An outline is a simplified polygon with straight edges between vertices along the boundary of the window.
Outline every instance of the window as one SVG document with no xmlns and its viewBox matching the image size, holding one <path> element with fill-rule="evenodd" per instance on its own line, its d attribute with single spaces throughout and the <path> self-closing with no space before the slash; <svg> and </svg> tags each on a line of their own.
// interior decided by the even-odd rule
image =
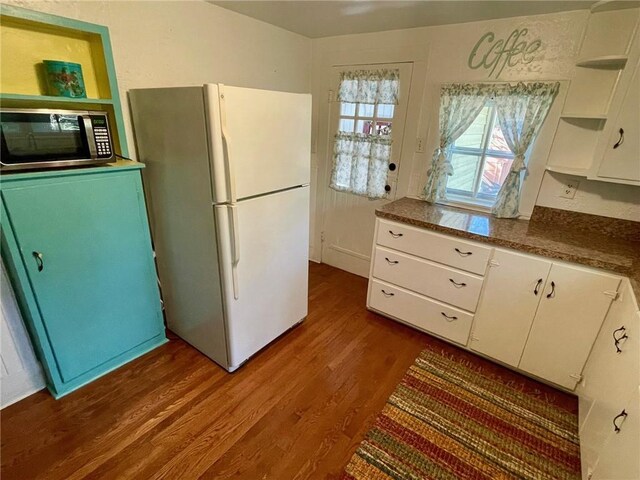
<svg viewBox="0 0 640 480">
<path fill-rule="evenodd" d="M 391 104 L 378 104 L 352 103 L 341 102 L 340 108 L 339 131 L 347 133 L 360 133 L 368 135 L 391 135 L 395 105 Z"/>
<path fill-rule="evenodd" d="M 489 101 L 466 131 L 456 140 L 450 151 L 450 159 L 454 173 L 447 180 L 447 196 L 451 200 L 488 206 L 494 203 L 498 192 L 509 172 L 514 157 L 505 140 L 497 118 L 495 105 Z"/>
</svg>

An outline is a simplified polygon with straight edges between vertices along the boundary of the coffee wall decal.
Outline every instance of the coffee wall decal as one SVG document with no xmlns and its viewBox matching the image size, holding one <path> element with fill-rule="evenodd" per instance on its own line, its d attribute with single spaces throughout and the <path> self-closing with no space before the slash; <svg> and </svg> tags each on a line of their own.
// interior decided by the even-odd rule
<svg viewBox="0 0 640 480">
<path fill-rule="evenodd" d="M 468 66 L 472 69 L 477 69 L 482 68 L 490 70 L 488 76 L 498 78 L 506 66 L 513 67 L 519 63 L 528 64 L 532 62 L 535 58 L 535 53 L 540 49 L 542 42 L 538 39 L 528 42 L 526 38 L 528 32 L 527 28 L 514 30 L 506 39 L 496 40 L 494 32 L 487 32 L 478 40 L 470 54 L 468 60 Z"/>
</svg>

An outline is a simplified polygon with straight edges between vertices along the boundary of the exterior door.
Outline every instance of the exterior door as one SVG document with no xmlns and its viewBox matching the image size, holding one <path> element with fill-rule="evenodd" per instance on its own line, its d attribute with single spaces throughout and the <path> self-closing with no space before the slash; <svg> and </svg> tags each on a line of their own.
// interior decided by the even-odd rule
<svg viewBox="0 0 640 480">
<path fill-rule="evenodd" d="M 470 344 L 470 348 L 514 367 L 518 366 L 540 299 L 544 292 L 548 274 L 552 263 L 542 259 L 496 249 L 485 283 L 483 296 L 477 311 Z"/>
<path fill-rule="evenodd" d="M 162 318 L 157 318 L 159 301 L 157 285 L 149 279 L 155 278 L 153 263 L 149 256 L 150 249 L 148 233 L 136 175 L 128 173 L 121 175 L 87 176 L 86 180 L 67 181 L 63 178 L 51 183 L 42 183 L 35 186 L 3 190 L 2 194 L 20 250 L 62 379 L 67 382 L 162 333 L 164 328 Z"/>
<path fill-rule="evenodd" d="M 402 146 L 413 63 L 399 63 L 395 64 L 357 65 L 335 67 L 332 76 L 332 96 L 338 91 L 340 73 L 349 70 L 365 70 L 398 69 L 400 73 L 400 96 L 398 106 L 378 106 L 362 104 L 342 104 L 338 102 L 331 103 L 326 182 L 321 188 L 325 188 L 325 205 L 322 232 L 322 262 L 362 276 L 368 276 L 370 258 L 375 222 L 375 209 L 395 198 L 398 174 L 401 167 Z M 387 183 L 391 189 L 385 199 L 373 201 L 350 193 L 338 192 L 328 187 L 333 160 L 333 137 L 340 129 L 353 128 L 353 131 L 361 131 L 374 123 L 382 123 L 391 130 L 392 144 L 392 152 L 391 163 L 395 165 L 395 169 L 389 171 Z"/>
<path fill-rule="evenodd" d="M 546 288 L 543 293 L 520 363 L 519 368 L 539 377 L 573 390 L 580 378 L 584 365 L 619 285 L 621 279 L 615 276 L 577 267 L 554 263 L 548 276 Z"/>
</svg>

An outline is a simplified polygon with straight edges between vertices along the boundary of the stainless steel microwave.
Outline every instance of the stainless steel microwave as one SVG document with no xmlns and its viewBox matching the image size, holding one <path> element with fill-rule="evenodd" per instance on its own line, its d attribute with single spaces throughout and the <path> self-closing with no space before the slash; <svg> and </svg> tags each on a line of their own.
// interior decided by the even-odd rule
<svg viewBox="0 0 640 480">
<path fill-rule="evenodd" d="M 99 111 L 85 111 L 34 109 L 12 109 L 2 108 L 0 112 L 1 146 L 0 169 L 5 170 L 18 170 L 77 166 L 112 162 L 115 158 L 107 113 Z"/>
</svg>

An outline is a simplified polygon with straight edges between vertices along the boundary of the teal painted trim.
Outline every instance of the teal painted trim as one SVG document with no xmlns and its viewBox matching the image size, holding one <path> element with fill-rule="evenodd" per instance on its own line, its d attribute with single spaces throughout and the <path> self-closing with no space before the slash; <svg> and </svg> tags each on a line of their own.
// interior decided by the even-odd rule
<svg viewBox="0 0 640 480">
<path fill-rule="evenodd" d="M 44 24 L 52 25 L 73 30 L 77 30 L 91 33 L 102 34 L 108 31 L 107 27 L 100 25 L 82 21 L 60 16 L 32 10 L 27 9 L 15 6 L 2 4 L 0 7 L 0 14 Z"/>
<path fill-rule="evenodd" d="M 83 98 L 75 98 L 56 96 L 30 95 L 0 93 L 0 102 L 3 100 L 10 100 L 30 102 L 36 102 L 49 103 L 53 102 L 60 103 L 68 103 L 76 105 L 81 104 L 113 104 L 113 99 Z"/>
<path fill-rule="evenodd" d="M 55 384 L 62 384 L 62 379 L 57 369 L 51 368 L 56 363 L 54 354 L 49 343 L 40 341 L 48 338 L 39 307 L 32 289 L 30 281 L 20 253 L 20 248 L 15 237 L 4 200 L 2 198 L 0 223 L 1 227 L 0 235 L 1 255 L 4 263 L 7 268 L 14 292 L 17 298 L 22 317 L 33 341 L 35 349 L 43 367 L 47 382 L 47 387 L 51 390 Z"/>
<path fill-rule="evenodd" d="M 65 383 L 63 388 L 57 389 L 52 386 L 48 386 L 53 398 L 58 399 L 110 373 L 131 361 L 151 351 L 156 348 L 169 342 L 165 335 L 161 334 L 126 352 L 108 362 L 101 365 L 72 381 Z"/>
<path fill-rule="evenodd" d="M 101 167 L 88 167 L 72 169 L 55 169 L 35 172 L 13 173 L 8 172 L 0 175 L 0 191 L 4 186 L 8 187 L 12 182 L 33 180 L 46 178 L 69 177 L 84 175 L 89 175 L 103 173 L 114 173 L 119 171 L 138 170 L 145 168 L 144 163 L 124 161 L 116 164 L 112 164 Z"/>
<path fill-rule="evenodd" d="M 108 28 L 104 26 L 59 16 L 26 9 L 9 5 L 0 5 L 0 14 L 8 16 L 45 24 L 52 25 L 72 30 L 86 32 L 100 35 L 108 77 L 111 96 L 110 102 L 113 107 L 120 145 L 121 154 L 126 157 L 130 157 L 129 152 L 125 126 L 122 109 L 110 36 Z"/>
</svg>

